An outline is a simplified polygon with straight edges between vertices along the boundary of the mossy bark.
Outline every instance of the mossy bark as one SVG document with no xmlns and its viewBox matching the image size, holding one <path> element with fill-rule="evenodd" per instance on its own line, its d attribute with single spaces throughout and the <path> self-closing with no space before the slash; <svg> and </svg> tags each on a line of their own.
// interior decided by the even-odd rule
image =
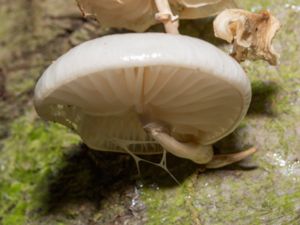
<svg viewBox="0 0 300 225">
<path fill-rule="evenodd" d="M 281 53 L 281 64 L 275 67 L 269 66 L 263 62 L 246 62 L 242 64 L 251 80 L 253 89 L 253 100 L 247 116 L 237 130 L 216 145 L 219 152 L 227 152 L 245 149 L 252 145 L 258 147 L 258 152 L 248 161 L 219 170 L 203 171 L 196 165 L 189 161 L 176 158 L 168 155 L 168 168 L 180 181 L 182 185 L 177 185 L 165 172 L 150 165 L 141 165 L 142 178 L 137 178 L 134 161 L 127 155 L 108 153 L 94 152 L 86 148 L 75 134 L 58 125 L 44 122 L 38 118 L 33 109 L 32 100 L 34 84 L 43 71 L 52 61 L 72 47 L 84 41 L 120 30 L 102 29 L 95 21 L 83 19 L 73 0 L 13 0 L 0 0 L 0 69 L 0 224 L 187 224 L 300 224 L 300 216 L 300 71 L 299 67 L 300 51 L 300 0 L 240 1 L 240 6 L 253 11 L 257 11 L 267 8 L 281 21 L 282 27 L 275 40 L 275 46 Z M 194 21 L 183 21 L 180 32 L 204 39 L 227 50 L 227 46 L 221 41 L 213 37 L 211 19 Z M 152 160 L 160 160 L 156 157 L 148 157 Z M 155 30 L 163 29 L 159 25 Z"/>
</svg>

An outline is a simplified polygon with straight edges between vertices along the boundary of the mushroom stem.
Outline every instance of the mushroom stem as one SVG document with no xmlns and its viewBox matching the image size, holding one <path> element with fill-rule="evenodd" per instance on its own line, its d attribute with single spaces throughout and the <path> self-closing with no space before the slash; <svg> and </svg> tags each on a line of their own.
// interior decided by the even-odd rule
<svg viewBox="0 0 300 225">
<path fill-rule="evenodd" d="M 206 163 L 206 168 L 210 169 L 214 169 L 226 166 L 239 161 L 251 155 L 256 152 L 256 148 L 250 148 L 248 150 L 236 153 L 228 154 L 226 154 L 214 155 L 212 160 L 207 164 Z"/>
<path fill-rule="evenodd" d="M 155 19 L 163 23 L 165 28 L 166 32 L 172 34 L 179 34 L 178 27 L 179 27 L 178 16 L 174 16 L 171 10 L 170 5 L 168 0 L 155 0 L 155 3 L 157 8 L 159 12 L 155 14 Z"/>
<path fill-rule="evenodd" d="M 209 162 L 213 157 L 213 150 L 211 145 L 205 146 L 190 142 L 185 143 L 177 141 L 177 140 L 168 134 L 167 134 L 165 130 L 166 130 L 164 126 L 158 123 L 149 123 L 144 126 L 145 130 L 165 149 L 169 152 L 179 157 L 190 159 L 196 163 L 201 164 L 205 164 Z"/>
</svg>

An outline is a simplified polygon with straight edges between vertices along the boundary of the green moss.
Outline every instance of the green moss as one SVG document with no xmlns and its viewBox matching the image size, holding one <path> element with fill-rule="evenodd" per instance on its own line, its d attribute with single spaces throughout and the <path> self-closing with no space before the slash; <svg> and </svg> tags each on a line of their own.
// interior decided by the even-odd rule
<svg viewBox="0 0 300 225">
<path fill-rule="evenodd" d="M 0 160 L 1 172 L 0 177 L 1 181 L 0 188 L 0 216 L 2 225 L 23 224 L 28 217 L 30 212 L 39 206 L 39 201 L 46 190 L 36 190 L 37 186 L 44 182 L 45 178 L 56 171 L 61 165 L 61 158 L 63 154 L 62 149 L 78 142 L 77 136 L 69 133 L 61 126 L 54 124 L 47 124 L 30 120 L 30 116 L 27 115 L 15 121 L 11 126 L 11 136 L 4 142 L 4 146 L 0 153 Z"/>
<path fill-rule="evenodd" d="M 69 154 L 64 153 L 73 145 L 78 143 L 78 137 L 61 126 L 36 120 L 32 112 L 32 104 L 27 104 L 35 81 L 46 65 L 71 46 L 72 38 L 67 38 L 64 28 L 70 29 L 71 25 L 79 26 L 82 22 L 63 17 L 56 19 L 44 15 L 52 15 L 60 11 L 62 15 L 74 12 L 66 5 L 62 7 L 54 6 L 53 1 L 34 2 L 29 7 L 27 1 L 16 0 L 12 7 L 13 13 L 0 5 L 0 20 L 7 18 L 0 28 L 0 39 L 6 43 L 11 40 L 0 54 L 1 61 L 9 73 L 7 88 L 12 96 L 20 95 L 13 103 L 1 102 L 0 107 L 4 119 L 0 123 L 0 224 L 61 224 L 90 223 L 103 224 L 129 222 L 135 224 L 231 224 L 299 224 L 300 193 L 299 164 L 299 103 L 300 73 L 299 62 L 300 55 L 299 28 L 300 12 L 285 4 L 300 6 L 300 1 L 269 0 L 265 1 L 251 0 L 240 1 L 240 5 L 256 12 L 267 7 L 280 19 L 282 27 L 275 40 L 275 46 L 281 53 L 280 66 L 272 67 L 261 61 L 242 63 L 252 83 L 253 93 L 253 100 L 248 114 L 236 131 L 218 144 L 227 151 L 242 150 L 248 146 L 257 146 L 258 152 L 248 162 L 256 165 L 255 169 L 244 169 L 237 165 L 214 171 L 207 171 L 200 173 L 192 163 L 177 159 L 174 165 L 168 156 L 168 165 L 171 171 L 183 181 L 181 185 L 168 184 L 166 176 L 151 167 L 141 171 L 144 178 L 135 192 L 136 184 L 132 181 L 135 173 L 134 162 L 123 156 L 103 154 L 97 165 L 91 161 L 88 154 L 71 150 Z M 215 44 L 220 44 L 219 40 L 212 38 L 211 19 L 191 22 L 183 21 L 182 32 L 208 40 Z M 96 34 L 89 29 L 74 29 L 73 40 L 76 43 Z M 50 206 L 58 209 L 59 213 L 51 212 L 45 213 Z M 136 210 L 132 209 L 133 198 L 136 204 L 144 206 Z M 14 107 L 21 111 L 15 114 Z"/>
<path fill-rule="evenodd" d="M 145 186 L 141 192 L 143 200 L 150 209 L 156 209 L 147 211 L 149 218 L 166 218 L 167 221 L 172 221 L 167 211 L 174 206 L 174 198 L 184 199 L 191 198 L 179 207 L 190 215 L 195 215 L 198 220 L 194 217 L 193 221 L 200 221 L 199 224 L 293 224 L 299 224 L 300 219 L 298 210 L 300 206 L 300 181 L 298 176 L 300 167 L 299 158 L 299 140 L 297 132 L 299 124 L 299 94 L 300 82 L 298 61 L 300 57 L 299 28 L 296 21 L 300 20 L 300 13 L 287 4 L 300 6 L 300 1 L 271 1 L 240 1 L 240 5 L 254 11 L 258 11 L 267 8 L 281 20 L 282 27 L 275 40 L 275 46 L 281 53 L 280 66 L 272 67 L 261 61 L 243 63 L 244 68 L 252 83 L 253 99 L 247 116 L 237 130 L 231 135 L 223 140 L 219 146 L 223 147 L 242 150 L 244 146 L 253 145 L 257 147 L 258 151 L 251 161 L 257 165 L 257 169 L 246 171 L 233 169 L 208 172 L 199 175 L 195 174 L 185 180 L 184 184 L 176 188 L 176 194 L 169 196 L 169 191 L 154 192 Z M 189 223 L 189 219 L 184 216 L 182 221 Z M 190 188 L 185 192 L 187 184 Z"/>
<path fill-rule="evenodd" d="M 187 224 L 189 220 L 190 214 L 188 209 L 185 205 L 186 197 L 184 192 L 185 188 L 178 188 L 171 190 L 169 188 L 167 196 L 165 194 L 166 190 L 162 189 L 163 190 L 152 188 L 154 187 L 149 187 L 149 189 L 143 189 L 143 197 L 147 206 L 147 210 L 149 222 L 148 224 L 158 225 L 163 223 L 166 224 Z M 156 210 L 160 208 L 162 210 Z M 176 198 L 173 196 L 177 196 Z"/>
</svg>

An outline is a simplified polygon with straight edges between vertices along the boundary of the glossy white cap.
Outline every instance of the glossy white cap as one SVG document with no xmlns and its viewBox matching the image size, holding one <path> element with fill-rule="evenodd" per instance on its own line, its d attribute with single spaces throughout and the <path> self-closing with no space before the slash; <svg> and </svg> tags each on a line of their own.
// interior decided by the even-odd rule
<svg viewBox="0 0 300 225">
<path fill-rule="evenodd" d="M 250 83 L 241 66 L 233 59 L 214 46 L 204 41 L 186 36 L 157 33 L 147 33 L 145 34 L 127 34 L 107 36 L 86 42 L 72 49 L 48 67 L 38 82 L 35 91 L 34 103 L 37 111 L 40 116 L 48 120 L 56 121 L 74 129 L 82 138 L 87 145 L 95 149 L 110 151 L 120 151 L 112 144 L 111 140 L 124 140 L 142 144 L 152 140 L 142 127 L 141 120 L 158 121 L 166 124 L 172 135 L 177 138 L 192 137 L 204 145 L 212 144 L 234 130 L 245 115 L 249 106 L 251 98 L 251 92 Z M 161 149 L 149 148 L 135 148 L 134 152 L 142 154 L 153 154 L 161 151 Z"/>
</svg>

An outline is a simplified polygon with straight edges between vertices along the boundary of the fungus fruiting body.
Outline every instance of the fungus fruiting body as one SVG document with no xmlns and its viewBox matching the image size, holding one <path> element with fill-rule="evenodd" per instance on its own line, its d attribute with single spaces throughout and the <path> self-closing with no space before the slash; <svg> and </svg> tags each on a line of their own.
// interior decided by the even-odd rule
<svg viewBox="0 0 300 225">
<path fill-rule="evenodd" d="M 217 17 L 214 21 L 215 36 L 223 39 L 230 43 L 233 43 L 233 50 L 231 54 L 238 62 L 244 61 L 249 58 L 252 59 L 263 59 L 267 61 L 270 65 L 276 65 L 278 61 L 279 54 L 275 52 L 275 51 L 272 45 L 272 41 L 276 33 L 280 27 L 279 21 L 267 11 L 264 11 L 260 13 L 253 13 L 240 9 L 228 9 L 230 10 L 225 10 L 217 16 Z"/>
<path fill-rule="evenodd" d="M 215 155 L 211 145 L 234 130 L 245 115 L 251 100 L 251 89 L 249 80 L 237 61 L 244 61 L 249 55 L 267 60 L 270 64 L 277 64 L 276 55 L 270 43 L 279 27 L 279 22 L 268 13 L 255 14 L 240 10 L 229 9 L 220 14 L 214 22 L 215 35 L 233 43 L 235 60 L 214 46 L 204 41 L 179 34 L 178 28 L 179 24 L 178 19 L 191 19 L 211 16 L 227 8 L 234 7 L 234 2 L 229 0 L 103 0 L 96 1 L 88 0 L 76 0 L 84 16 L 95 16 L 104 25 L 141 31 L 158 22 L 163 23 L 167 34 L 155 33 L 111 35 L 86 42 L 72 49 L 50 65 L 37 83 L 34 101 L 36 110 L 41 117 L 66 125 L 79 134 L 84 142 L 91 148 L 103 151 L 126 152 L 133 156 L 137 164 L 142 160 L 137 154 L 163 154 L 162 161 L 158 165 L 167 170 L 166 165 L 166 151 L 183 158 L 189 159 L 208 168 L 218 168 L 240 160 L 255 152 L 255 147 L 238 153 Z M 268 32 L 262 36 L 265 27 Z"/>
<path fill-rule="evenodd" d="M 81 11 L 84 16 L 96 18 L 101 24 L 103 26 L 123 28 L 139 32 L 144 31 L 152 25 L 160 22 L 164 24 L 167 32 L 174 33 L 178 33 L 177 29 L 178 27 L 178 19 L 191 19 L 202 18 L 215 15 L 225 9 L 230 8 L 235 8 L 236 6 L 233 0 L 96 0 L 77 0 L 77 2 Z"/>
<path fill-rule="evenodd" d="M 112 35 L 86 42 L 72 49 L 53 63 L 44 73 L 38 82 L 35 91 L 35 106 L 38 113 L 43 118 L 61 123 L 75 130 L 82 138 L 85 143 L 92 148 L 105 151 L 119 151 L 124 152 L 124 143 L 127 143 L 128 150 L 135 154 L 154 154 L 161 153 L 163 148 L 169 152 L 180 157 L 187 158 L 199 164 L 209 163 L 213 158 L 212 144 L 232 131 L 239 123 L 246 113 L 251 99 L 251 93 L 250 82 L 240 66 L 236 61 L 209 43 L 188 36 L 156 33 L 132 34 Z"/>
<path fill-rule="evenodd" d="M 272 45 L 272 41 L 280 26 L 279 21 L 267 11 L 259 13 L 255 13 L 240 9 L 239 10 L 233 0 L 97 0 L 76 0 L 81 11 L 84 16 L 96 18 L 103 26 L 122 28 L 140 32 L 145 30 L 156 23 L 162 23 L 167 33 L 179 34 L 179 19 L 198 19 L 218 15 L 214 22 L 214 29 L 216 37 L 223 39 L 233 44 L 233 50 L 231 55 L 239 62 L 245 61 L 247 59 L 264 59 L 272 65 L 277 65 L 279 54 L 276 53 Z"/>
</svg>

